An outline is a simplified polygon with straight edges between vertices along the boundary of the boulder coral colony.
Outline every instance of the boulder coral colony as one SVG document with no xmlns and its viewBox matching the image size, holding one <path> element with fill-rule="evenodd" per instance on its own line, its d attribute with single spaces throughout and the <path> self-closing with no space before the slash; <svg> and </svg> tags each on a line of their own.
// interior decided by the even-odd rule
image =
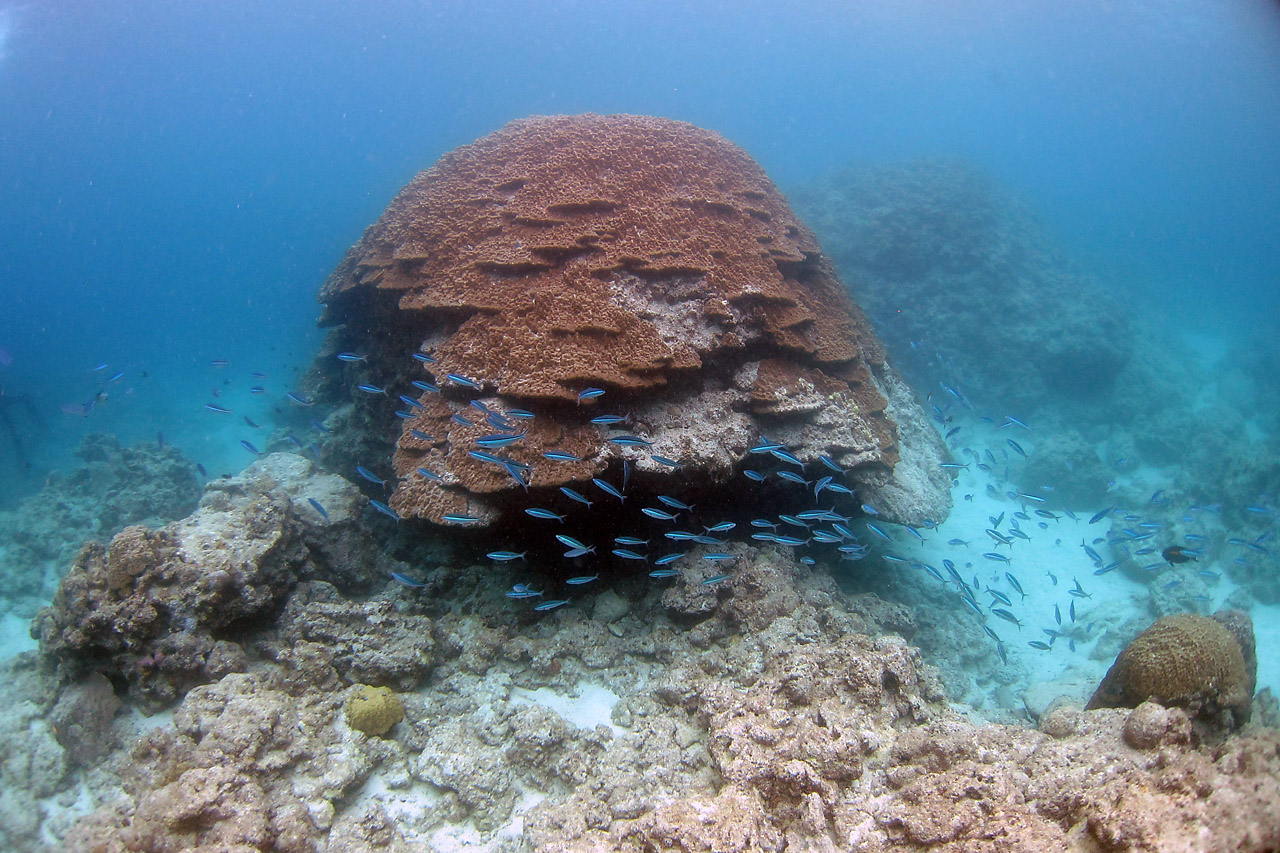
<svg viewBox="0 0 1280 853">
<path fill-rule="evenodd" d="M 130 526 L 103 546 L 88 544 L 33 627 L 42 649 L 9 665 L 16 692 L 31 710 L 5 719 L 6 771 L 43 774 L 43 789 L 5 791 L 4 847 L 31 850 L 43 831 L 77 850 L 661 850 L 1268 850 L 1280 845 L 1280 733 L 1258 725 L 1233 734 L 1205 709 L 1231 708 L 1230 726 L 1248 718 L 1253 650 L 1249 626 L 1231 614 L 1173 628 L 1205 636 L 1191 675 L 1163 650 L 1167 626 L 1137 640 L 1094 702 L 1137 709 L 1051 710 L 1036 729 L 983 723 L 948 704 L 936 673 L 909 644 L 919 618 L 902 605 L 840 591 L 824 563 L 860 552 L 851 517 L 920 526 L 947 514 L 946 450 L 810 235 L 755 163 L 721 138 L 685 124 L 636 116 L 525 119 L 448 156 L 405 188 L 324 285 L 327 322 L 341 324 L 311 376 L 311 399 L 336 405 L 322 458 L 334 470 L 366 469 L 368 488 L 397 525 L 364 510 L 371 497 L 298 455 L 270 453 L 239 476 L 210 483 L 195 514 L 155 530 Z M 591 684 L 615 695 L 609 724 L 579 724 L 524 695 L 584 695 Z M 584 589 L 572 606 L 541 614 L 501 595 L 512 563 L 542 592 Z M 39 826 L 36 795 L 75 801 L 83 784 L 100 806 L 78 821 Z M 150 712 L 173 708 L 172 724 L 128 730 L 113 718 L 117 694 Z M 682 532 L 672 577 L 658 584 L 645 573 L 668 532 Z M 497 539 L 528 554 L 477 566 L 469 557 Z M 583 537 L 586 553 L 566 560 L 553 552 L 554 534 Z M 391 485 L 367 468 L 380 450 L 392 459 Z M 50 711 L 62 724 L 50 731 L 30 723 Z"/>
</svg>

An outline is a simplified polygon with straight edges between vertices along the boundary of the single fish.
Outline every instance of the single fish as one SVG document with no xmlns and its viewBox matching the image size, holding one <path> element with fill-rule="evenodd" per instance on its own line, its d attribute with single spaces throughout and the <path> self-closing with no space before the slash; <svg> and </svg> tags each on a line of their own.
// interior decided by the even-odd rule
<svg viewBox="0 0 1280 853">
<path fill-rule="evenodd" d="M 579 405 L 586 400 L 599 398 L 605 394 L 605 390 L 603 389 L 591 387 L 583 390 L 577 395 L 577 402 Z"/>
<path fill-rule="evenodd" d="M 620 423 L 626 420 L 625 417 L 617 415 L 602 415 L 590 419 L 590 423 L 598 425 L 610 425 Z"/>
<path fill-rule="evenodd" d="M 206 403 L 204 408 L 212 412 L 222 414 L 231 414 L 232 409 L 210 403 Z"/>
<path fill-rule="evenodd" d="M 658 495 L 658 500 L 662 503 L 674 509 L 685 511 L 691 511 L 694 507 L 675 498 L 664 495 Z"/>
<path fill-rule="evenodd" d="M 374 509 L 398 522 L 400 518 L 396 512 L 384 502 L 376 500 L 370 500 L 370 504 Z"/>
<path fill-rule="evenodd" d="M 286 397 L 292 402 L 303 407 L 311 407 L 315 405 L 314 401 L 296 392 L 286 392 Z"/>
<path fill-rule="evenodd" d="M 785 480 L 807 487 L 810 481 L 806 480 L 800 475 L 791 471 L 784 470 L 777 472 L 777 476 Z"/>
<path fill-rule="evenodd" d="M 1050 644 L 1038 640 L 1028 641 L 1028 645 L 1039 650 L 1047 651 L 1051 648 Z"/>
<path fill-rule="evenodd" d="M 386 390 L 380 387 L 366 383 L 361 383 L 356 386 L 357 389 L 369 394 L 382 395 L 387 396 Z"/>
<path fill-rule="evenodd" d="M 656 569 L 648 573 L 650 577 L 662 579 L 663 578 L 671 578 L 680 576 L 683 573 L 678 569 Z"/>
<path fill-rule="evenodd" d="M 565 583 L 569 585 L 583 585 L 594 581 L 598 579 L 599 575 L 592 575 L 590 576 L 579 576 L 567 579 Z"/>
<path fill-rule="evenodd" d="M 366 356 L 348 352 L 344 352 L 336 354 L 336 358 L 341 361 L 348 362 L 367 362 Z"/>
<path fill-rule="evenodd" d="M 566 462 L 581 462 L 582 458 L 566 452 L 558 451 L 548 451 L 543 454 L 545 458 L 553 461 Z"/>
<path fill-rule="evenodd" d="M 675 514 L 656 508 L 644 507 L 641 511 L 646 515 L 657 520 L 670 521 L 675 521 L 677 517 Z"/>
<path fill-rule="evenodd" d="M 548 611 L 559 607 L 569 603 L 569 600 L 549 600 L 536 605 L 533 609 L 536 611 Z"/>
<path fill-rule="evenodd" d="M 994 608 L 991 612 L 998 617 L 1015 625 L 1021 630 L 1024 623 L 1008 610 L 1001 608 Z"/>
<path fill-rule="evenodd" d="M 374 484 L 385 487 L 386 481 L 379 477 L 368 469 L 363 466 L 357 466 L 356 468 L 357 472 L 361 477 Z"/>
<path fill-rule="evenodd" d="M 730 578 L 731 574 L 722 574 L 720 575 L 716 575 L 705 579 L 700 582 L 700 585 L 707 586 L 722 582 Z"/>
<path fill-rule="evenodd" d="M 649 458 L 662 465 L 673 468 L 677 468 L 681 467 L 681 463 L 673 459 L 655 454 L 651 454 Z"/>
<path fill-rule="evenodd" d="M 1114 506 L 1096 512 L 1089 520 L 1087 524 L 1093 524 L 1107 517 L 1115 510 Z"/>
<path fill-rule="evenodd" d="M 1027 457 L 1027 453 L 1017 442 L 1012 439 L 1006 439 L 1006 443 L 1016 451 L 1020 456 Z"/>
<path fill-rule="evenodd" d="M 559 542 L 567 547 L 575 549 L 585 549 L 587 546 L 576 538 L 562 534 L 557 534 L 555 537 Z"/>
<path fill-rule="evenodd" d="M 417 389 L 430 393 L 439 393 L 439 389 L 436 385 L 420 380 L 415 380 L 410 383 Z"/>
<path fill-rule="evenodd" d="M 1006 563 L 1010 563 L 1010 558 L 1002 554 L 995 552 L 985 552 L 982 556 L 990 560 Z"/>
<path fill-rule="evenodd" d="M 486 555 L 489 559 L 500 562 L 506 562 L 525 559 L 527 552 L 499 551 L 490 552 Z"/>
<path fill-rule="evenodd" d="M 608 441 L 623 446 L 632 446 L 651 447 L 652 443 L 642 438 L 632 435 L 609 436 Z"/>
<path fill-rule="evenodd" d="M 893 541 L 891 536 L 875 525 L 867 522 L 866 527 L 875 534 L 887 541 Z"/>
<path fill-rule="evenodd" d="M 610 484 L 598 478 L 593 478 L 592 482 L 600 489 L 624 502 L 626 497 L 620 491 Z"/>
<path fill-rule="evenodd" d="M 705 526 L 704 531 L 708 533 L 715 533 L 726 532 L 735 528 L 736 526 L 735 522 L 725 521 L 706 528 Z"/>
<path fill-rule="evenodd" d="M 789 451 L 781 447 L 770 449 L 770 454 L 782 461 L 799 466 L 803 468 L 805 463 Z"/>
<path fill-rule="evenodd" d="M 583 548 L 575 548 L 568 551 L 563 555 L 565 558 L 572 559 L 595 553 L 595 547 L 593 546 Z"/>
<path fill-rule="evenodd" d="M 246 440 L 241 440 L 240 443 L 243 448 L 258 457 L 264 455 L 254 445 Z"/>
<path fill-rule="evenodd" d="M 659 558 L 654 561 L 655 565 L 667 565 L 685 556 L 683 552 L 670 553 Z"/>
<path fill-rule="evenodd" d="M 436 359 L 424 353 L 418 352 L 414 352 L 412 357 L 422 363 L 427 364 L 432 364 L 436 363 Z"/>
<path fill-rule="evenodd" d="M 752 469 L 745 469 L 743 472 L 745 476 L 754 481 L 759 482 L 763 482 L 766 478 L 766 476 Z"/>
<path fill-rule="evenodd" d="M 483 519 L 467 514 L 446 514 L 442 516 L 442 520 L 448 523 L 462 525 L 476 523 Z"/>
<path fill-rule="evenodd" d="M 769 453 L 777 449 L 781 449 L 785 446 L 781 444 L 765 441 L 761 441 L 763 442 L 749 449 L 749 452 L 755 454 Z"/>
<path fill-rule="evenodd" d="M 650 540 L 646 539 L 640 539 L 636 537 L 628 536 L 619 536 L 614 539 L 615 544 L 626 546 L 639 546 L 648 545 Z"/>
<path fill-rule="evenodd" d="M 571 499 L 584 504 L 589 507 L 594 503 L 585 497 L 585 496 L 573 489 L 568 487 L 563 486 L 559 488 L 562 493 Z"/>
<path fill-rule="evenodd" d="M 477 390 L 483 390 L 484 385 L 483 382 L 477 381 L 461 375 L 453 373 L 449 373 L 445 375 L 447 379 L 455 384 L 460 385 Z"/>
<path fill-rule="evenodd" d="M 612 553 L 617 556 L 624 559 L 642 561 L 647 561 L 648 557 L 631 550 L 625 549 L 613 549 Z"/>
<path fill-rule="evenodd" d="M 423 588 L 428 587 L 426 583 L 415 580 L 401 573 L 391 571 L 390 575 L 396 582 L 404 586 L 412 588 Z"/>
<path fill-rule="evenodd" d="M 526 433 L 521 433 L 512 434 L 510 433 L 500 433 L 487 435 L 474 440 L 475 445 L 485 448 L 499 448 L 506 447 L 519 441 L 525 437 Z"/>
</svg>

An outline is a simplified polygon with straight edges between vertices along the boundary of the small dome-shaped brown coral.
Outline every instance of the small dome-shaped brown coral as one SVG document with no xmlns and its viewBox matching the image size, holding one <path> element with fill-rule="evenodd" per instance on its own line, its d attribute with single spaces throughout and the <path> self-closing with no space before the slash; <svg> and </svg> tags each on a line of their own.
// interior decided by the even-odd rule
<svg viewBox="0 0 1280 853">
<path fill-rule="evenodd" d="M 1223 711 L 1233 712 L 1229 724 L 1236 725 L 1247 718 L 1250 702 L 1249 681 L 1240 644 L 1231 631 L 1214 619 L 1187 613 L 1162 617 L 1140 634 L 1122 651 L 1085 708 L 1135 707 L 1150 699 L 1162 705 L 1186 708 L 1190 714 L 1213 718 Z"/>
</svg>

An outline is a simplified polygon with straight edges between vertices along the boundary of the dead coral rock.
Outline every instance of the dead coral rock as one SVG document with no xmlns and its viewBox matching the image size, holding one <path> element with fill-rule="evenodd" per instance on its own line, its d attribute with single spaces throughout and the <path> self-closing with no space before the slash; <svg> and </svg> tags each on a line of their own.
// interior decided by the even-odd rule
<svg viewBox="0 0 1280 853">
<path fill-rule="evenodd" d="M 748 154 L 715 134 L 681 122 L 649 117 L 583 115 L 527 118 L 450 153 L 407 185 L 341 262 L 321 290 L 328 324 L 346 324 L 341 343 L 367 353 L 376 374 L 408 381 L 406 349 L 427 350 L 438 362 L 429 367 L 445 394 L 422 393 L 414 417 L 403 420 L 393 461 L 400 481 L 390 502 L 400 515 L 440 521 L 446 513 L 468 513 L 490 523 L 525 492 L 513 475 L 468 455 L 475 439 L 494 430 L 485 422 L 469 426 L 451 418 L 467 402 L 450 373 L 482 386 L 465 392 L 489 405 L 531 407 L 539 416 L 506 455 L 532 467 L 529 485 L 536 491 L 591 479 L 626 454 L 642 473 L 665 478 L 671 471 L 648 456 L 611 445 L 603 432 L 585 423 L 576 395 L 589 385 L 605 389 L 632 415 L 628 429 L 650 440 L 652 452 L 682 462 L 681 477 L 721 483 L 760 434 L 767 433 L 809 462 L 824 454 L 849 468 L 868 493 L 894 482 L 902 450 L 888 407 L 893 404 L 926 420 L 911 396 L 890 383 L 883 348 L 810 233 L 796 218 L 782 195 Z M 932 431 L 912 435 L 929 464 L 911 463 L 929 486 L 922 499 L 935 519 L 945 515 L 949 493 L 936 476 L 943 449 Z M 893 501 L 886 512 L 917 521 L 929 511 Z M 548 449 L 571 453 L 582 461 L 543 465 Z M 420 466 L 440 475 L 438 480 L 411 475 Z M 713 410 L 715 419 L 682 416 Z"/>
<path fill-rule="evenodd" d="M 107 549 L 95 542 L 84 546 L 49 607 L 42 610 L 30 628 L 46 654 L 73 676 L 92 670 L 127 683 L 129 691 L 147 710 L 159 710 L 197 684 L 207 683 L 245 667 L 243 626 L 273 611 L 298 581 L 309 576 L 330 577 L 351 585 L 354 581 L 349 568 L 330 569 L 337 561 L 365 556 L 357 565 L 379 567 L 381 549 L 352 523 L 327 538 L 299 520 L 293 500 L 307 481 L 315 488 L 340 479 L 329 475 L 314 475 L 307 460 L 287 454 L 274 454 L 254 464 L 241 476 L 211 482 L 196 514 L 156 531 L 130 526 L 115 536 Z M 360 495 L 350 484 L 342 484 L 352 505 Z M 331 504 L 338 515 L 340 501 Z"/>
<path fill-rule="evenodd" d="M 1158 761 L 1125 745 L 1129 716 L 1116 711 L 1088 713 L 1059 711 L 1080 717 L 1072 734 L 1052 739 L 1040 732 L 1004 726 L 978 726 L 951 718 L 905 732 L 896 741 L 886 775 L 893 795 L 841 800 L 834 819 L 847 848 L 858 842 L 880 850 L 919 850 L 923 845 L 956 850 L 1003 850 L 1268 851 L 1280 842 L 1280 825 L 1274 821 L 1275 804 L 1279 802 L 1280 734 L 1273 731 L 1233 738 L 1214 750 L 1192 748 L 1184 739 L 1167 737 Z"/>
<path fill-rule="evenodd" d="M 764 853 L 788 849 L 784 836 L 768 818 L 760 794 L 750 789 L 728 786 L 715 797 L 687 798 L 664 804 L 637 822 L 623 838 L 642 849 L 654 849 L 692 851 L 750 851 Z"/>
<path fill-rule="evenodd" d="M 1252 697 L 1240 644 L 1233 633 L 1215 619 L 1187 614 L 1162 617 L 1140 634 L 1122 651 L 1087 705 L 1088 710 L 1110 707 L 1134 707 L 1150 699 L 1164 705 L 1185 708 L 1191 716 L 1222 723 L 1229 727 L 1238 726 L 1248 718 Z"/>
<path fill-rule="evenodd" d="M 343 682 L 393 686 L 401 691 L 413 689 L 427 679 L 434 662 L 434 641 L 432 637 L 432 620 L 427 617 L 397 612 L 394 601 L 385 598 L 358 603 L 344 600 L 330 584 L 315 582 L 301 585 L 291 594 L 282 616 L 264 647 L 278 660 L 294 657 L 289 653 L 305 644 L 319 653 Z"/>
<path fill-rule="evenodd" d="M 177 711 L 171 727 L 152 729 L 134 748 L 122 773 L 126 797 L 83 818 L 68 836 L 64 849 L 105 851 L 274 850 L 302 853 L 316 850 L 338 804 L 353 793 L 368 775 L 374 760 L 395 747 L 356 735 L 340 735 L 331 723 L 341 699 L 341 694 L 318 694 L 301 701 L 272 686 L 270 678 L 237 674 L 190 691 Z"/>
<path fill-rule="evenodd" d="M 100 673 L 95 672 L 65 689 L 49 715 L 55 737 L 67 751 L 67 757 L 74 764 L 88 766 L 103 757 L 116 746 L 116 736 L 111 727 L 112 720 L 121 703 L 107 678 Z"/>
<path fill-rule="evenodd" d="M 1125 742 L 1136 749 L 1148 750 L 1171 744 L 1184 744 L 1191 741 L 1192 733 L 1191 723 L 1185 712 L 1180 709 L 1166 709 L 1154 702 L 1148 701 L 1141 704 L 1129 714 L 1125 722 L 1123 731 Z"/>
</svg>

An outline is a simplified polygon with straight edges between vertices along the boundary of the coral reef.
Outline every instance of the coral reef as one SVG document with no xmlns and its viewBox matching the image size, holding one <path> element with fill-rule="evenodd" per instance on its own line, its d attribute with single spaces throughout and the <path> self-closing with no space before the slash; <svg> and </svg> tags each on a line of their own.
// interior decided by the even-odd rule
<svg viewBox="0 0 1280 853">
<path fill-rule="evenodd" d="M 352 728 L 365 734 L 382 737 L 396 724 L 404 719 L 404 708 L 402 703 L 393 691 L 386 687 L 375 687 L 367 685 L 358 685 L 348 699 L 344 709 L 348 725 Z"/>
<path fill-rule="evenodd" d="M 1097 283 L 1070 269 L 1044 236 L 1028 210 L 1000 191 L 984 173 L 959 161 L 928 160 L 884 167 L 844 169 L 790 193 L 794 206 L 816 232 L 861 305 L 874 318 L 904 368 L 932 378 L 939 377 L 981 396 L 982 401 L 1028 411 L 1052 401 L 1108 399 L 1133 354 L 1126 316 Z M 988 328 L 996 332 L 975 338 L 972 330 Z"/>
<path fill-rule="evenodd" d="M 0 579 L 4 581 L 6 607 L 29 618 L 41 604 L 47 602 L 60 576 L 86 539 L 107 540 L 130 524 L 157 526 L 188 515 L 196 506 L 201 493 L 193 465 L 173 446 L 147 443 L 122 448 L 113 436 L 95 434 L 84 437 L 75 455 L 84 463 L 68 473 L 51 473 L 39 493 L 27 499 L 11 513 L 0 513 L 0 541 L 8 546 L 0 550 Z"/>
<path fill-rule="evenodd" d="M 942 451 L 931 431 L 915 432 L 909 462 L 889 411 L 925 420 L 905 388 L 893 380 L 880 344 L 815 242 L 766 175 L 745 153 L 715 134 L 684 123 L 648 117 L 583 115 L 523 119 L 451 153 L 408 184 L 341 262 L 322 289 L 326 323 L 343 325 L 335 345 L 359 352 L 358 381 L 377 391 L 428 378 L 445 393 L 415 389 L 400 424 L 393 462 L 399 480 L 388 503 L 401 516 L 442 522 L 459 513 L 489 524 L 514 504 L 600 475 L 624 457 L 650 482 L 671 476 L 659 456 L 678 461 L 685 483 L 723 484 L 762 433 L 785 445 L 804 463 L 826 455 L 845 468 L 889 518 L 914 522 L 946 513 L 945 479 L 935 467 Z M 640 435 L 645 445 L 612 443 L 619 435 L 592 424 L 578 394 L 590 387 L 605 390 L 626 434 Z M 495 432 L 513 437 L 499 461 L 474 457 L 475 441 Z M 390 405 L 372 424 L 380 436 L 394 423 Z M 409 372 L 412 352 L 433 359 L 425 372 Z M 504 413 L 516 405 L 538 415 L 519 424 Z M 576 459 L 547 464 L 546 450 L 570 454 Z M 468 402 L 498 412 L 485 423 Z"/>
<path fill-rule="evenodd" d="M 947 704 L 935 673 L 895 630 L 912 635 L 922 618 L 869 594 L 846 596 L 824 570 L 801 567 L 788 549 L 731 547 L 737 566 L 730 579 L 704 587 L 696 570 L 663 586 L 627 580 L 594 600 L 538 615 L 494 593 L 496 567 L 456 563 L 418 572 L 425 587 L 342 585 L 315 576 L 318 558 L 300 562 L 270 616 L 240 621 L 234 639 L 251 665 L 185 692 L 170 722 L 142 729 L 117 713 L 101 678 L 59 686 L 33 655 L 9 673 L 20 700 L 5 718 L 4 767 L 38 781 L 42 795 L 71 799 L 86 789 L 94 809 L 73 826 L 37 810 L 0 823 L 11 850 L 35 849 L 40 831 L 55 834 L 65 849 L 109 851 L 222 849 L 312 851 L 444 849 L 485 845 L 494 850 L 842 850 L 997 849 L 1268 850 L 1280 842 L 1273 814 L 1280 797 L 1280 734 L 1254 726 L 1210 745 L 1197 738 L 1186 710 L 1147 703 L 1132 711 L 1059 708 L 1043 715 L 1039 731 L 967 719 Z M 350 524 L 360 498 L 301 460 L 273 455 L 212 499 L 229 517 L 216 517 L 207 503 L 187 522 L 122 541 L 144 552 L 161 533 L 178 542 L 185 525 L 231 530 L 236 507 L 278 507 L 261 529 L 269 540 L 282 528 L 307 541 L 326 529 L 300 496 L 323 494 L 334 525 Z M 356 685 L 395 686 L 406 718 L 372 738 L 343 721 Z M 71 758 L 85 737 L 54 733 L 41 718 L 55 708 L 104 744 L 125 743 L 86 771 Z M 33 808 L 24 788 L 0 793 L 0 810 Z M 348 557 L 373 560 L 349 531 Z M 1228 635 L 1248 627 L 1228 613 Z M 126 586 L 148 576 L 123 571 Z"/>
<path fill-rule="evenodd" d="M 1190 614 L 1180 614 L 1162 617 L 1136 637 L 1120 654 L 1089 702 L 1086 708 L 1134 707 L 1149 700 L 1185 708 L 1193 716 L 1222 721 L 1228 727 L 1239 725 L 1249 719 L 1256 673 L 1247 671 L 1240 636 L 1246 637 L 1251 657 L 1253 644 L 1251 627 L 1247 623 L 1247 616 L 1237 613 L 1228 617 L 1232 628 L 1217 619 Z"/>
<path fill-rule="evenodd" d="M 153 710 L 168 705 L 192 687 L 246 667 L 245 652 L 239 640 L 244 627 L 274 614 L 288 592 L 301 580 L 325 580 L 352 591 L 363 590 L 403 567 L 388 558 L 356 522 L 362 497 L 349 483 L 331 475 L 309 476 L 311 464 L 297 455 L 275 454 L 253 465 L 241 476 L 211 482 L 196 514 L 154 531 L 133 525 L 114 536 L 108 547 L 92 542 L 84 546 L 50 605 L 39 613 L 31 629 L 43 652 L 72 674 L 96 671 L 125 686 L 136 701 Z M 303 489 L 328 503 L 329 520 L 320 525 L 292 512 L 293 503 L 305 500 Z"/>
</svg>

